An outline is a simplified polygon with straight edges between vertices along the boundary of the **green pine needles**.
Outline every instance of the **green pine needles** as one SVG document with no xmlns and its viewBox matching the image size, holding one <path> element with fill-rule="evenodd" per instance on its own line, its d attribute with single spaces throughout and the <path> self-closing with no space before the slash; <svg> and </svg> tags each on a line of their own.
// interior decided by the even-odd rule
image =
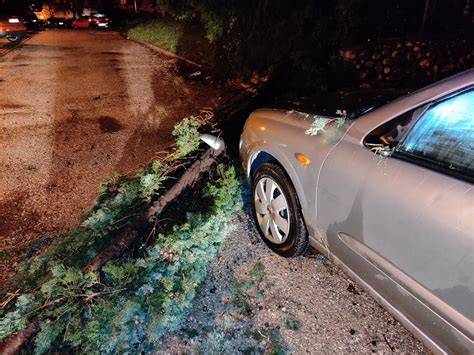
<svg viewBox="0 0 474 355">
<path fill-rule="evenodd" d="M 324 132 L 326 128 L 330 123 L 335 122 L 337 128 L 343 127 L 346 122 L 347 118 L 347 110 L 337 110 L 335 118 L 318 115 L 314 115 L 314 121 L 309 128 L 304 132 L 308 135 L 313 136 L 319 135 L 317 134 Z"/>
<path fill-rule="evenodd" d="M 198 129 L 204 122 L 198 118 L 193 116 L 185 117 L 180 123 L 176 124 L 172 133 L 176 139 L 177 149 L 175 153 L 175 158 L 180 158 L 187 155 L 193 151 L 199 146 L 200 142 L 200 135 Z"/>
<path fill-rule="evenodd" d="M 54 266 L 59 263 L 66 266 L 81 268 L 92 260 L 117 234 L 127 224 L 130 219 L 143 212 L 152 199 L 160 194 L 160 189 L 163 183 L 167 178 L 163 173 L 172 162 L 161 162 L 157 160 L 134 176 L 126 177 L 115 174 L 101 187 L 99 196 L 92 207 L 83 215 L 81 224 L 70 234 L 57 238 L 46 252 L 32 258 L 20 266 L 19 285 L 28 290 L 40 286 L 44 280 L 48 279 Z"/>
</svg>

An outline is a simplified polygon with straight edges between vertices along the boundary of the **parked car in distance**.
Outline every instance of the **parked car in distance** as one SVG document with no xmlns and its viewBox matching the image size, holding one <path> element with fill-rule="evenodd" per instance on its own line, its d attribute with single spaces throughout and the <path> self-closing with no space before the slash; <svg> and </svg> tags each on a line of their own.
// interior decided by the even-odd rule
<svg viewBox="0 0 474 355">
<path fill-rule="evenodd" d="M 100 13 L 96 13 L 91 15 L 91 27 L 94 28 L 109 28 L 111 22 L 109 18 L 105 15 Z"/>
<path fill-rule="evenodd" d="M 302 112 L 295 110 L 271 108 L 255 110 L 247 120 L 240 140 L 240 155 L 245 172 L 251 183 L 251 199 L 254 217 L 263 241 L 277 254 L 287 257 L 301 255 L 310 244 L 324 253 L 357 281 L 403 324 L 436 353 L 474 353 L 474 133 L 474 68 L 422 89 L 377 108 L 321 116 L 319 112 Z"/>
<path fill-rule="evenodd" d="M 0 38 L 5 38 L 12 42 L 17 42 L 21 40 L 21 38 L 27 35 L 27 29 L 20 18 L 16 16 L 4 16 L 0 15 Z"/>
<path fill-rule="evenodd" d="M 44 27 L 47 28 L 67 28 L 68 26 L 68 21 L 64 18 L 55 18 L 54 17 L 47 19 L 44 23 Z"/>
<path fill-rule="evenodd" d="M 79 28 L 89 28 L 90 26 L 90 16 L 80 16 L 80 17 L 73 20 L 71 26 L 76 29 Z"/>
<path fill-rule="evenodd" d="M 97 13 L 96 13 L 89 16 L 81 16 L 80 18 L 76 19 L 72 22 L 72 27 L 75 28 L 109 28 L 111 20 L 103 14 Z"/>
<path fill-rule="evenodd" d="M 20 17 L 23 21 L 23 23 L 28 30 L 33 31 L 38 31 L 42 29 L 42 22 L 39 20 L 35 14 L 31 12 L 27 12 L 20 15 Z"/>
</svg>

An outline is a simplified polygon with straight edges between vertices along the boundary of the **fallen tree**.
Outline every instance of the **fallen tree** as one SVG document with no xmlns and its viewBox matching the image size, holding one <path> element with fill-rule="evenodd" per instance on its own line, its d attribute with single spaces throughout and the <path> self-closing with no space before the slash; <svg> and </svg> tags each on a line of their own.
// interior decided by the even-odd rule
<svg viewBox="0 0 474 355">
<path fill-rule="evenodd" d="M 80 228 L 110 226 L 111 222 L 106 215 L 110 214 L 113 221 L 125 220 L 119 215 L 129 210 L 124 209 L 117 213 L 111 210 L 109 201 L 134 189 L 122 189 L 123 183 L 135 186 L 140 182 L 140 192 L 145 201 L 149 200 L 151 192 L 156 195 L 159 190 L 159 197 L 148 209 L 128 220 L 127 225 L 101 252 L 80 270 L 68 268 L 53 262 L 47 266 L 53 276 L 40 286 L 40 290 L 23 294 L 18 298 L 15 306 L 0 319 L 0 352 L 7 354 L 14 354 L 39 332 L 35 339 L 36 349 L 41 341 L 44 331 L 51 323 L 51 315 L 45 316 L 50 311 L 61 307 L 66 303 L 83 302 L 87 304 L 107 295 L 122 292 L 127 292 L 128 288 L 115 286 L 112 290 L 98 282 L 102 267 L 114 259 L 121 257 L 145 233 L 154 232 L 158 217 L 169 204 L 184 191 L 194 185 L 217 161 L 218 156 L 224 151 L 224 146 L 207 149 L 196 161 L 181 158 L 190 152 L 195 151 L 199 144 L 199 135 L 196 129 L 205 122 L 192 117 L 185 120 L 186 127 L 177 127 L 176 132 L 184 132 L 183 137 L 177 137 L 177 146 L 171 154 L 167 154 L 165 164 L 154 162 L 148 172 L 139 172 L 138 178 L 126 179 L 118 178 L 106 184 L 105 194 L 110 197 L 104 198 L 99 197 L 95 207 L 87 215 Z M 48 293 L 52 284 L 58 282 L 69 274 L 79 284 L 75 286 L 85 292 L 78 294 L 58 293 L 54 296 Z M 163 192 L 162 183 L 165 175 L 180 169 L 185 171 L 174 184 Z M 46 343 L 38 348 L 45 350 L 50 344 Z M 136 198 L 127 199 L 136 203 Z M 60 323 L 60 318 L 53 323 Z"/>
<path fill-rule="evenodd" d="M 144 216 L 136 219 L 128 227 L 88 264 L 82 269 L 82 273 L 97 272 L 109 261 L 120 257 L 140 236 L 142 232 L 150 229 L 152 225 L 157 223 L 157 219 L 166 207 L 185 190 L 197 182 L 204 172 L 208 171 L 213 164 L 216 163 L 218 156 L 225 150 L 223 145 L 217 149 L 210 148 L 183 173 L 176 183 L 153 203 L 148 209 Z M 14 354 L 18 352 L 25 343 L 35 335 L 39 328 L 37 319 L 33 319 L 26 328 L 4 339 L 0 346 L 0 353 L 5 354 Z"/>
<path fill-rule="evenodd" d="M 142 257 L 129 256 L 105 263 L 100 271 L 83 271 L 58 265 L 52 271 L 53 276 L 37 293 L 19 296 L 15 310 L 1 321 L 9 320 L 13 324 L 17 320 L 35 319 L 27 328 L 4 340 L 2 351 L 8 354 L 15 353 L 38 330 L 33 339 L 35 352 L 40 353 L 53 349 L 80 347 L 82 351 L 114 352 L 151 350 L 153 340 L 165 331 L 176 326 L 193 299 L 197 288 L 205 275 L 208 261 L 216 255 L 220 245 L 231 228 L 228 222 L 231 212 L 240 207 L 240 186 L 234 170 L 221 167 L 218 173 L 220 177 L 217 182 L 202 190 L 201 198 L 209 198 L 209 203 L 202 213 L 190 213 L 185 222 L 174 226 L 168 233 L 156 235 Z M 36 321 L 40 326 L 33 326 Z"/>
<path fill-rule="evenodd" d="M 176 289 L 184 288 L 181 300 L 176 307 L 163 307 L 141 311 L 153 319 L 150 326 L 153 334 L 148 334 L 147 339 L 153 339 L 167 329 L 174 326 L 194 296 L 195 289 L 204 276 L 207 263 L 217 252 L 219 246 L 230 227 L 225 221 L 241 200 L 239 183 L 234 171 L 229 178 L 220 168 L 218 184 L 230 184 L 220 189 L 211 187 L 211 194 L 215 200 L 204 215 L 192 215 L 188 221 L 178 227 L 173 227 L 172 237 L 162 238 L 156 231 L 159 215 L 184 191 L 194 185 L 207 174 L 223 152 L 223 148 L 209 148 L 195 161 L 182 157 L 196 150 L 199 143 L 198 128 L 206 124 L 209 130 L 215 128 L 217 120 L 226 130 L 233 129 L 234 124 L 241 125 L 249 111 L 254 107 L 262 96 L 267 83 L 261 83 L 234 96 L 214 112 L 219 115 L 211 120 L 213 115 L 207 111 L 205 120 L 193 118 L 185 119 L 183 127 L 177 127 L 177 146 L 172 153 L 167 153 L 163 161 L 154 161 L 148 168 L 131 178 L 115 177 L 103 187 L 104 193 L 98 199 L 95 206 L 88 212 L 72 241 L 81 240 L 81 249 L 87 249 L 88 228 L 103 231 L 92 235 L 92 241 L 118 229 L 118 233 L 86 264 L 78 268 L 79 263 L 65 267 L 62 262 L 68 258 L 54 258 L 42 264 L 51 277 L 38 276 L 37 289 L 19 296 L 15 307 L 0 318 L 1 353 L 14 354 L 33 338 L 36 353 L 67 344 L 73 347 L 80 344 L 93 344 L 94 340 L 83 327 L 91 322 L 89 311 L 103 303 L 108 305 L 99 311 L 121 314 L 136 306 L 135 293 L 143 293 L 142 297 L 158 292 L 168 303 L 179 297 Z M 172 262 L 188 270 L 155 285 L 155 280 L 143 279 L 150 275 L 141 269 L 146 265 L 161 266 L 165 271 Z M 148 236 L 144 244 L 146 259 L 127 256 L 133 248 L 144 236 Z M 149 343 L 141 337 L 140 345 L 123 332 L 120 341 L 134 351 Z M 183 171 L 176 182 L 163 190 L 163 182 L 169 181 L 169 173 L 179 170 Z M 189 254 L 182 260 L 193 259 L 195 254 L 199 255 L 199 263 L 187 265 L 177 258 L 187 249 Z M 124 200 L 140 213 L 131 213 L 130 208 L 120 209 L 113 203 Z M 184 284 L 174 280 L 196 274 L 195 281 L 188 287 L 189 280 Z M 116 351 L 116 345 L 99 343 L 104 352 Z M 63 244 L 67 246 L 60 256 L 74 253 L 66 238 Z M 191 224 L 194 233 L 202 237 L 194 239 L 189 230 Z M 137 201 L 145 201 L 145 209 L 137 207 Z M 150 236 L 156 241 L 146 246 Z M 126 295 L 135 301 L 122 301 Z M 63 340 L 58 342 L 57 337 L 63 332 Z M 146 202 L 157 196 L 151 205 Z M 201 249 L 201 243 L 211 243 Z M 71 282 L 76 291 L 71 292 Z M 123 226 L 115 226 L 119 223 L 126 222 Z M 36 266 L 34 261 L 28 265 Z M 209 233 L 208 228 L 215 228 Z M 128 325 L 122 324 L 125 330 Z M 129 329 L 131 335 L 134 329 Z M 161 243 L 164 247 L 157 247 Z"/>
</svg>

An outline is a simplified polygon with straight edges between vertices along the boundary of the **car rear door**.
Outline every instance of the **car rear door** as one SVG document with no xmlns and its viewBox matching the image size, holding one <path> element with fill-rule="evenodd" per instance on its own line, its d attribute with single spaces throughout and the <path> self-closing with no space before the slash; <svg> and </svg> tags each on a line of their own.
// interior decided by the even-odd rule
<svg viewBox="0 0 474 355">
<path fill-rule="evenodd" d="M 77 20 L 78 22 L 78 26 L 81 27 L 89 27 L 89 17 L 87 16 L 88 17 L 84 16 L 82 16 Z"/>
<path fill-rule="evenodd" d="M 474 166 L 474 92 L 469 90 L 424 107 L 391 156 L 376 155 L 366 146 L 349 134 L 330 154 L 321 172 L 317 192 L 318 224 L 327 237 L 327 243 L 332 253 L 395 308 L 409 318 L 410 322 L 448 349 L 463 352 L 472 349 L 474 309 L 474 192 L 472 181 Z M 358 130 L 357 123 L 350 130 Z"/>
</svg>

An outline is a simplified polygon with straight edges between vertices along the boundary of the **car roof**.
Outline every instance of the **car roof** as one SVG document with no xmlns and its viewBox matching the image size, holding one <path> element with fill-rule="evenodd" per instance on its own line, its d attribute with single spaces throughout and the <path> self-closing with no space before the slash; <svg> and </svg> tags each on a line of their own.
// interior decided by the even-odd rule
<svg viewBox="0 0 474 355">
<path fill-rule="evenodd" d="M 375 127 L 379 126 L 403 113 L 439 99 L 474 85 L 474 69 L 470 69 L 442 80 L 420 89 L 408 95 L 395 100 L 383 106 L 363 117 L 358 125 L 358 129 L 362 132 L 367 132 Z"/>
</svg>

